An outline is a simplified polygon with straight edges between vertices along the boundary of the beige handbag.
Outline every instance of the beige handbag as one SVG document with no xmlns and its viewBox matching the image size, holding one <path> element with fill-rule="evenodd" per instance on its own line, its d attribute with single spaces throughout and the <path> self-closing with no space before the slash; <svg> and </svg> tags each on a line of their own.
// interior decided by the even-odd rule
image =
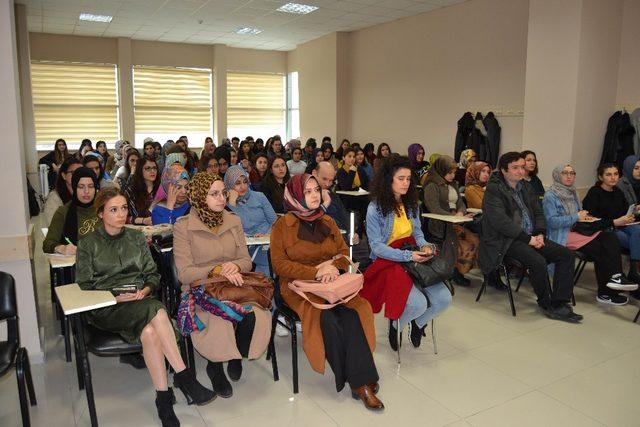
<svg viewBox="0 0 640 427">
<path fill-rule="evenodd" d="M 324 283 L 314 280 L 295 280 L 288 283 L 288 287 L 293 291 L 312 304 L 315 308 L 322 309 L 329 309 L 341 304 L 345 304 L 358 295 L 363 286 L 364 279 L 362 274 L 358 269 L 358 265 L 354 264 L 350 258 L 345 255 L 338 255 L 333 257 L 334 261 L 343 257 L 348 260 L 353 269 L 356 273 L 347 272 L 342 274 L 335 280 L 328 283 Z M 307 292 L 315 295 L 327 301 L 328 304 L 317 303 L 310 300 L 306 294 Z"/>
</svg>

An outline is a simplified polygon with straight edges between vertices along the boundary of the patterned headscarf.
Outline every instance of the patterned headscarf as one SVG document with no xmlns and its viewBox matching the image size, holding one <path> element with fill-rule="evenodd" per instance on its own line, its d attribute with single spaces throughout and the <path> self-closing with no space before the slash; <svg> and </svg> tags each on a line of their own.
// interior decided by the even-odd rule
<svg viewBox="0 0 640 427">
<path fill-rule="evenodd" d="M 552 173 L 553 183 L 551 186 L 550 191 L 556 195 L 564 207 L 567 215 L 571 215 L 575 214 L 582 209 L 581 203 L 574 185 L 568 186 L 564 185 L 561 180 L 561 173 L 566 166 L 572 166 L 567 164 L 567 165 L 555 167 Z"/>
<path fill-rule="evenodd" d="M 180 152 L 173 152 L 175 153 L 168 154 L 165 159 L 165 166 L 169 166 L 175 163 L 180 163 L 181 167 L 185 167 L 186 163 L 186 156 L 184 153 Z"/>
<path fill-rule="evenodd" d="M 480 182 L 480 174 L 483 168 L 490 165 L 485 162 L 480 161 L 476 161 L 469 166 L 466 173 L 465 182 L 465 186 L 474 185 L 478 185 L 482 187 L 486 186 L 487 182 Z"/>
<path fill-rule="evenodd" d="M 460 159 L 460 167 L 463 168 L 468 168 L 470 163 L 470 160 L 474 157 L 476 157 L 476 152 L 472 149 L 466 149 L 461 152 Z"/>
<path fill-rule="evenodd" d="M 208 172 L 199 172 L 194 175 L 191 181 L 189 189 L 189 198 L 191 206 L 196 212 L 201 221 L 211 229 L 212 229 L 221 225 L 223 221 L 223 212 L 213 212 L 208 206 L 206 200 L 209 189 L 214 182 L 222 179 L 219 175 L 215 175 Z"/>
<path fill-rule="evenodd" d="M 286 185 L 284 193 L 284 203 L 286 211 L 292 213 L 301 220 L 309 222 L 312 222 L 324 215 L 321 205 L 315 210 L 310 210 L 306 205 L 304 191 L 306 184 L 310 179 L 317 181 L 312 175 L 306 173 L 301 175 L 297 175 L 290 178 Z"/>
<path fill-rule="evenodd" d="M 239 164 L 232 166 L 228 168 L 225 174 L 224 179 L 225 188 L 229 191 L 233 188 L 240 177 L 245 176 L 249 182 L 249 176 L 245 169 Z"/>
<path fill-rule="evenodd" d="M 166 194 L 168 194 L 170 185 L 173 184 L 173 185 L 177 184 L 181 180 L 185 180 L 189 181 L 189 176 L 186 170 L 179 164 L 174 163 L 164 168 L 161 178 L 161 185 Z"/>
</svg>

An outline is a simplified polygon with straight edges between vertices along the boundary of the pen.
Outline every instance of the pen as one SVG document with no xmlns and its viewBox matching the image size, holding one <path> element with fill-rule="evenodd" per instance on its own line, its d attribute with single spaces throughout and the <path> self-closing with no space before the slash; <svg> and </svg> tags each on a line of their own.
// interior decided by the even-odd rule
<svg viewBox="0 0 640 427">
<path fill-rule="evenodd" d="M 65 237 L 65 240 L 68 244 L 73 245 L 73 244 L 69 238 L 67 237 Z"/>
</svg>

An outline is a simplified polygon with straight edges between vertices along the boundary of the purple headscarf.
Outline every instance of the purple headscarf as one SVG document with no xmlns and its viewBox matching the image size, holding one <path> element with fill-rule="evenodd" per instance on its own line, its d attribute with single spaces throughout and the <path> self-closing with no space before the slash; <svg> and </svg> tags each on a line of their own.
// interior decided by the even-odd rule
<svg viewBox="0 0 640 427">
<path fill-rule="evenodd" d="M 420 150 L 424 150 L 424 149 L 421 144 L 415 143 L 411 144 L 408 148 L 408 156 L 410 163 L 412 167 L 419 167 L 420 165 L 417 160 L 417 155 Z"/>
</svg>

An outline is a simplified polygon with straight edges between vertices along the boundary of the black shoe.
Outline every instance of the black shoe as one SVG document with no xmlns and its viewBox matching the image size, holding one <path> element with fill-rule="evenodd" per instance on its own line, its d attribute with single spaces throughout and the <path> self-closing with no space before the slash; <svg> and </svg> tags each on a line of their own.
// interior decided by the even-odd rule
<svg viewBox="0 0 640 427">
<path fill-rule="evenodd" d="M 484 280 L 488 287 L 491 287 L 499 291 L 507 291 L 507 284 L 503 283 L 498 272 L 494 270 L 494 272 L 484 275 Z"/>
<path fill-rule="evenodd" d="M 419 348 L 421 343 L 421 339 L 427 335 L 424 331 L 427 325 L 421 328 L 416 324 L 415 320 L 411 320 L 411 328 L 410 337 L 412 344 L 415 348 Z"/>
<path fill-rule="evenodd" d="M 229 376 L 229 380 L 230 379 L 235 382 L 239 380 L 241 378 L 242 372 L 242 360 L 240 359 L 233 359 L 228 362 L 227 368 L 227 372 Z"/>
<path fill-rule="evenodd" d="M 206 372 L 211 380 L 213 389 L 220 397 L 225 398 L 230 398 L 233 394 L 233 390 L 231 385 L 226 377 L 223 367 L 222 362 L 213 362 L 209 361 L 206 368 Z"/>
<path fill-rule="evenodd" d="M 393 351 L 398 351 L 399 344 L 398 341 L 398 333 L 397 328 L 393 326 L 393 320 L 389 320 L 389 331 L 388 335 L 390 346 L 391 347 Z M 402 339 L 402 334 L 400 334 L 400 342 Z"/>
<path fill-rule="evenodd" d="M 463 276 L 457 269 L 454 269 L 454 273 L 452 277 L 452 279 L 456 284 L 457 286 L 464 287 L 468 287 L 471 285 L 471 281 Z"/>
<path fill-rule="evenodd" d="M 204 405 L 210 402 L 216 398 L 216 393 L 213 391 L 208 389 L 197 381 L 194 371 L 188 368 L 187 368 L 182 371 L 174 374 L 173 379 L 174 386 L 180 389 L 185 396 L 188 404 Z"/>
<path fill-rule="evenodd" d="M 611 276 L 606 286 L 611 289 L 619 291 L 634 291 L 638 289 L 638 285 L 637 282 L 632 282 L 622 274 L 618 273 Z"/>
<path fill-rule="evenodd" d="M 581 316 L 574 313 L 566 306 L 563 305 L 556 307 L 540 308 L 544 315 L 551 319 L 563 321 L 571 323 L 579 323 L 581 319 Z"/>
<path fill-rule="evenodd" d="M 168 391 L 156 391 L 156 398 L 155 402 L 159 418 L 160 418 L 162 427 L 179 427 L 180 423 L 174 412 L 173 407 L 175 401 L 175 397 L 172 388 L 168 388 Z"/>
<path fill-rule="evenodd" d="M 603 293 L 597 295 L 596 300 L 598 303 L 616 306 L 622 306 L 628 304 L 628 297 L 615 293 L 609 293 L 605 294 Z"/>
<path fill-rule="evenodd" d="M 637 300 L 640 300 L 640 289 L 633 291 L 629 293 L 630 296 Z"/>
<path fill-rule="evenodd" d="M 146 364 L 143 357 L 141 353 L 134 353 L 130 354 L 119 355 L 119 362 L 124 364 L 128 364 L 137 369 L 142 369 L 146 368 Z"/>
<path fill-rule="evenodd" d="M 579 314 L 574 312 L 573 309 L 572 305 L 571 305 L 568 303 L 564 304 L 564 305 L 569 311 L 574 319 L 578 321 L 582 321 L 583 320 L 583 316 Z"/>
</svg>

